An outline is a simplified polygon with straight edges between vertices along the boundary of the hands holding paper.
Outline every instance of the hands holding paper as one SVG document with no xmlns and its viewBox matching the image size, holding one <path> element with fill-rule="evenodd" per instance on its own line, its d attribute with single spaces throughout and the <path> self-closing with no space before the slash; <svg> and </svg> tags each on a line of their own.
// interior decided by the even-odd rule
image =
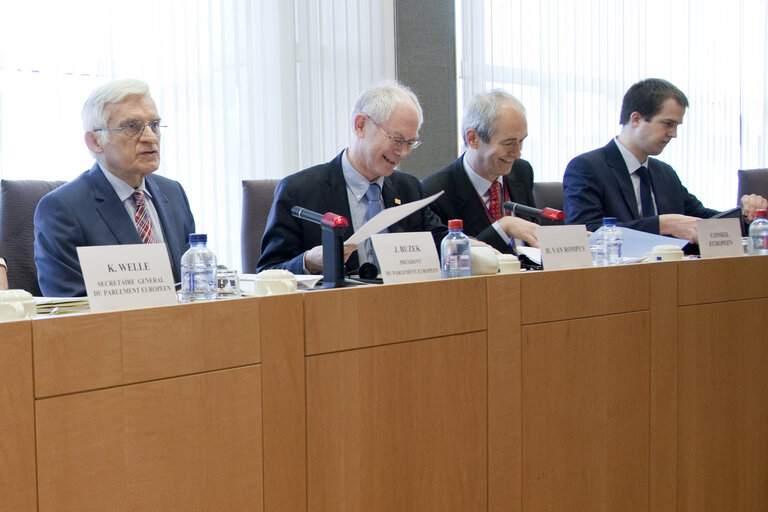
<svg viewBox="0 0 768 512">
<path fill-rule="evenodd" d="M 523 240 L 528 246 L 535 247 L 539 247 L 538 240 L 536 232 L 538 225 L 534 223 L 518 217 L 509 216 L 505 216 L 497 221 L 499 225 L 510 238 L 517 238 Z"/>
<path fill-rule="evenodd" d="M 304 253 L 304 265 L 308 272 L 312 274 L 317 274 L 323 272 L 323 250 L 322 245 L 318 245 L 309 250 Z M 345 244 L 343 247 L 343 259 L 345 263 L 351 255 L 357 248 L 357 244 Z"/>
</svg>

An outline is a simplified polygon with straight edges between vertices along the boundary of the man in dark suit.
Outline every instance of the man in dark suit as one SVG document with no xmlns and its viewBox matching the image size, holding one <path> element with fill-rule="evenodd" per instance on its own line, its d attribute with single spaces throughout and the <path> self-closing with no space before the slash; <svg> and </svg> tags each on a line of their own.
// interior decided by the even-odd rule
<svg viewBox="0 0 768 512">
<path fill-rule="evenodd" d="M 720 212 L 707 208 L 683 186 L 673 168 L 667 164 L 649 156 L 660 154 L 668 143 L 677 136 L 677 128 L 682 122 L 688 103 L 686 96 L 674 85 L 662 79 L 647 79 L 633 85 L 624 96 L 620 117 L 621 133 L 602 148 L 580 155 L 569 162 L 564 175 L 564 206 L 567 224 L 585 224 L 590 231 L 602 226 L 602 217 L 616 217 L 619 225 L 656 234 L 669 235 L 696 243 L 696 221 L 701 218 L 709 218 Z M 746 219 L 752 221 L 756 209 L 768 206 L 766 199 L 756 195 L 745 195 L 740 201 Z"/>
<path fill-rule="evenodd" d="M 417 98 L 410 89 L 394 81 L 368 88 L 358 99 L 353 110 L 353 139 L 349 146 L 331 161 L 299 172 L 285 178 L 278 184 L 262 240 L 262 253 L 256 271 L 272 268 L 286 269 L 296 274 L 322 272 L 321 230 L 319 226 L 291 216 L 290 210 L 294 206 L 299 206 L 321 213 L 331 212 L 342 215 L 350 220 L 351 228 L 345 237 L 361 227 L 377 209 L 391 207 L 421 199 L 425 196 L 418 179 L 403 172 L 395 171 L 395 167 L 419 145 L 418 132 L 423 120 L 422 111 Z M 431 231 L 437 247 L 447 232 L 446 228 L 427 206 L 389 227 L 389 232 Z M 347 271 L 354 271 L 365 262 L 376 261 L 368 239 L 359 246 L 348 245 L 344 247 Z"/>
<path fill-rule="evenodd" d="M 86 292 L 76 247 L 84 246 L 153 243 L 165 243 L 175 280 L 180 280 L 180 259 L 188 245 L 188 235 L 194 232 L 195 224 L 185 192 L 178 182 L 152 174 L 159 166 L 160 119 L 146 83 L 135 80 L 117 80 L 103 85 L 92 92 L 82 111 L 86 144 L 96 161 L 93 167 L 74 180 L 44 196 L 38 204 L 35 214 L 35 259 L 40 287 L 45 296 L 83 296 Z"/>
<path fill-rule="evenodd" d="M 425 194 L 431 195 L 442 190 L 443 194 L 431 206 L 445 224 L 451 219 L 463 219 L 464 233 L 486 243 L 503 253 L 512 253 L 515 237 L 532 246 L 538 246 L 535 219 L 506 215 L 502 205 L 507 200 L 535 207 L 533 192 L 533 171 L 531 165 L 520 157 L 523 142 L 527 135 L 527 121 L 524 107 L 516 98 L 502 90 L 494 90 L 474 98 L 465 109 L 462 125 L 463 136 L 466 152 L 450 165 L 434 173 L 423 180 Z"/>
</svg>

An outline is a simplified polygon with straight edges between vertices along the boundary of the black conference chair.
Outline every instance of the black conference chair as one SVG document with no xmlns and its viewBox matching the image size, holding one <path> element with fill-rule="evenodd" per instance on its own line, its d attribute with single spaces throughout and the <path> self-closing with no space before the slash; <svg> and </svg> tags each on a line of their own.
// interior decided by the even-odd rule
<svg viewBox="0 0 768 512">
<path fill-rule="evenodd" d="M 38 297 L 42 295 L 37 279 L 37 271 L 34 260 L 34 235 L 33 222 L 35 209 L 40 199 L 49 192 L 66 183 L 65 181 L 17 180 L 0 180 L 0 252 L 6 260 L 8 265 L 8 280 L 10 289 L 23 289 Z"/>
<path fill-rule="evenodd" d="M 737 205 L 740 205 L 740 200 L 743 195 L 750 194 L 757 194 L 762 196 L 768 198 L 768 169 L 753 169 L 749 170 L 738 170 L 738 190 Z"/>
<path fill-rule="evenodd" d="M 563 186 L 561 182 L 534 182 L 533 187 L 533 191 L 536 207 L 540 209 L 547 207 L 563 211 L 564 197 Z M 541 219 L 540 222 L 543 225 L 547 225 L 562 224 L 562 221 L 554 221 L 546 219 Z"/>
<path fill-rule="evenodd" d="M 254 273 L 260 256 L 261 240 L 264 232 L 269 211 L 273 202 L 274 192 L 279 180 L 275 179 L 262 179 L 258 180 L 242 180 L 243 194 L 243 203 L 241 229 L 241 257 L 243 273 Z"/>
</svg>

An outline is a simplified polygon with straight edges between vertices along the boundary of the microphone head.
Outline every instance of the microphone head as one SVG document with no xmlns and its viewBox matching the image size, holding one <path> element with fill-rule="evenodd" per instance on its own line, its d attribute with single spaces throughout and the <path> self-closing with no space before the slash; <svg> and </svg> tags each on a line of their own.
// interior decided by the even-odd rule
<svg viewBox="0 0 768 512">
<path fill-rule="evenodd" d="M 564 212 L 552 208 L 546 207 L 542 209 L 541 216 L 548 219 L 557 220 L 564 220 L 565 218 Z"/>
</svg>

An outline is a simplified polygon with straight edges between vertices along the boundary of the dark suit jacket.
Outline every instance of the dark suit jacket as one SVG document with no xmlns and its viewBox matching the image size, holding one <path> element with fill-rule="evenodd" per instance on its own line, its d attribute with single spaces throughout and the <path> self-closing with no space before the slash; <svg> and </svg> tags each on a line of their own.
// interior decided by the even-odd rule
<svg viewBox="0 0 768 512">
<path fill-rule="evenodd" d="M 463 219 L 463 233 L 489 244 L 501 252 L 512 253 L 513 251 L 493 227 L 482 200 L 478 195 L 464 168 L 463 155 L 448 166 L 426 177 L 422 182 L 427 197 L 442 190 L 444 193 L 431 205 L 444 224 L 453 219 Z M 503 180 L 511 201 L 530 206 L 535 207 L 533 192 L 533 171 L 529 162 L 518 158 L 514 163 L 511 171 Z M 527 220 L 537 222 L 536 219 L 520 215 Z"/>
<path fill-rule="evenodd" d="M 261 255 L 257 267 L 257 272 L 270 268 L 286 269 L 296 274 L 303 274 L 303 255 L 305 251 L 321 244 L 321 229 L 318 225 L 293 217 L 290 212 L 292 206 L 300 206 L 319 213 L 332 212 L 351 219 L 346 186 L 341 164 L 342 158 L 341 152 L 333 161 L 304 170 L 282 179 L 276 187 L 274 200 L 269 214 L 261 245 Z M 385 208 L 422 199 L 424 194 L 418 178 L 396 170 L 392 175 L 385 178 L 382 191 Z M 448 230 L 427 206 L 389 227 L 389 232 L 406 232 L 431 231 L 439 253 L 439 245 Z M 356 250 L 346 263 L 346 271 L 356 270 L 359 264 Z M 350 219 L 350 228 L 343 235 L 344 240 L 353 234 Z"/>
<path fill-rule="evenodd" d="M 601 226 L 603 217 L 616 217 L 619 225 L 634 229 L 659 234 L 659 215 L 640 218 L 638 211 L 637 202 L 629 173 L 615 140 L 611 140 L 606 146 L 578 156 L 568 163 L 563 180 L 566 224 L 585 224 L 588 230 L 594 231 Z M 705 208 L 697 198 L 688 192 L 671 166 L 654 158 L 649 158 L 648 166 L 658 214 L 681 214 L 702 218 L 710 218 L 720 212 Z"/>
<path fill-rule="evenodd" d="M 47 194 L 39 201 L 34 218 L 35 240 L 35 260 L 38 271 L 38 280 L 43 295 L 60 297 L 84 296 L 86 292 L 76 247 L 81 246 L 132 244 L 142 243 L 134 222 L 98 165 L 94 164 L 92 168 L 74 180 Z M 180 282 L 180 260 L 188 245 L 188 235 L 195 231 L 195 224 L 184 190 L 178 182 L 151 173 L 144 178 L 160 220 L 175 280 Z"/>
</svg>

